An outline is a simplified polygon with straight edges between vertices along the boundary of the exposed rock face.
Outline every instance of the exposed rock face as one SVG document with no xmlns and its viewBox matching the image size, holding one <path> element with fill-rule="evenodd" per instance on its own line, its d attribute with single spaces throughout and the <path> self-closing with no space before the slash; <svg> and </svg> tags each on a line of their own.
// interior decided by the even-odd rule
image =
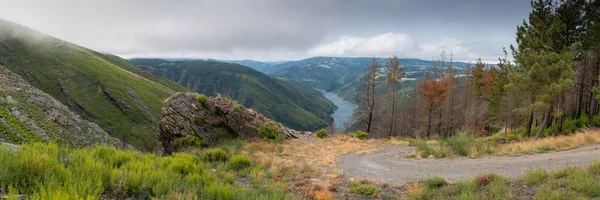
<svg viewBox="0 0 600 200">
<path fill-rule="evenodd" d="M 208 97 L 206 102 L 202 103 L 197 101 L 198 94 L 188 93 L 177 93 L 166 101 L 163 111 L 163 118 L 160 122 L 158 128 L 158 137 L 161 141 L 163 145 L 165 153 L 169 154 L 178 150 L 177 146 L 172 144 L 177 138 L 195 136 L 199 137 L 209 144 L 219 141 L 221 138 L 232 137 L 243 137 L 248 138 L 259 137 L 258 133 L 260 126 L 267 122 L 277 123 L 257 112 L 239 107 L 236 109 L 235 102 L 220 96 L 214 97 Z M 285 138 L 297 138 L 304 137 L 304 133 L 280 125 L 280 134 Z"/>
<path fill-rule="evenodd" d="M 72 112 L 64 105 L 49 95 L 32 86 L 15 73 L 0 65 L 0 141 L 12 143 L 19 143 L 33 141 L 49 141 L 68 144 L 74 146 L 93 146 L 99 144 L 110 146 L 120 146 L 123 144 L 119 140 L 110 136 L 102 129 L 97 124 L 84 120 L 78 115 Z"/>
</svg>

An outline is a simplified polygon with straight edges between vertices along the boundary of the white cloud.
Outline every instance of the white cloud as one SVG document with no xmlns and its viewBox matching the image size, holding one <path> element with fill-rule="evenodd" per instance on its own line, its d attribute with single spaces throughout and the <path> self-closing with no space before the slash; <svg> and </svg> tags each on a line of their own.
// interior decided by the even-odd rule
<svg viewBox="0 0 600 200">
<path fill-rule="evenodd" d="M 437 40 L 432 40 L 426 43 L 421 44 L 412 39 L 408 34 L 400 33 L 394 33 L 390 32 L 370 37 L 342 36 L 337 40 L 330 43 L 319 45 L 309 50 L 307 54 L 310 56 L 342 56 L 389 57 L 393 55 L 406 58 L 437 59 L 443 50 L 449 57 L 451 53 L 455 61 L 474 61 L 478 58 L 488 56 L 493 62 L 496 57 L 485 55 L 479 55 L 470 48 L 468 44 L 461 40 L 453 38 L 444 38 Z"/>
<path fill-rule="evenodd" d="M 400 52 L 405 52 L 414 48 L 413 41 L 408 35 L 400 33 L 387 33 L 368 38 L 342 36 L 339 40 L 328 44 L 323 44 L 309 50 L 308 54 L 314 56 L 379 56 L 392 54 Z"/>
</svg>

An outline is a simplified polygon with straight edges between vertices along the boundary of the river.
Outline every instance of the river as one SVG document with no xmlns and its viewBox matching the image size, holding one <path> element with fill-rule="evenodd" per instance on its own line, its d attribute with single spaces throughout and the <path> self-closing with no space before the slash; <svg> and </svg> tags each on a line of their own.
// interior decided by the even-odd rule
<svg viewBox="0 0 600 200">
<path fill-rule="evenodd" d="M 338 131 L 343 131 L 344 129 L 345 123 L 351 122 L 352 120 L 352 116 L 355 110 L 356 110 L 356 106 L 350 103 L 345 101 L 334 93 L 329 92 L 321 91 L 327 99 L 328 99 L 335 104 L 338 108 L 335 112 L 331 115 L 334 120 L 334 126 L 337 132 Z"/>
</svg>

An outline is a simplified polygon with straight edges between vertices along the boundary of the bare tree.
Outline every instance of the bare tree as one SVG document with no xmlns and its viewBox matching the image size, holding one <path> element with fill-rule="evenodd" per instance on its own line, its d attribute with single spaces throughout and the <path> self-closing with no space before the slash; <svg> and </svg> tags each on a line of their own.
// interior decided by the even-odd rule
<svg viewBox="0 0 600 200">
<path fill-rule="evenodd" d="M 403 69 L 400 65 L 400 62 L 397 56 L 394 55 L 385 65 L 388 71 L 386 75 L 386 82 L 388 86 L 391 86 L 391 110 L 389 130 L 388 137 L 392 137 L 392 133 L 396 135 L 394 127 L 395 116 L 394 116 L 396 109 L 396 101 L 397 95 L 398 85 L 401 81 L 402 77 L 405 73 Z"/>
<path fill-rule="evenodd" d="M 359 120 L 366 125 L 366 132 L 369 133 L 372 131 L 373 123 L 376 102 L 376 95 L 375 90 L 378 78 L 377 73 L 381 66 L 376 59 L 373 59 L 371 63 L 368 67 L 366 72 L 362 80 L 364 92 L 359 96 L 358 101 L 359 106 L 357 107 L 362 110 L 357 110 L 354 115 L 355 119 Z"/>
</svg>

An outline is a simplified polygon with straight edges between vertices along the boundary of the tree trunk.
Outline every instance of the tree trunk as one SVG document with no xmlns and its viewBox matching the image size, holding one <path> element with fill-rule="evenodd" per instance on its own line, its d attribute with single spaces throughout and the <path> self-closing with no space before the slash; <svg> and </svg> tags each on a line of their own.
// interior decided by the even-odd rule
<svg viewBox="0 0 600 200">
<path fill-rule="evenodd" d="M 557 122 L 557 134 L 562 134 L 562 131 L 564 119 L 566 115 L 566 113 L 563 113 L 559 118 Z M 565 102 L 566 98 L 565 95 L 562 95 L 560 101 L 563 112 L 566 110 L 565 107 Z"/>
<path fill-rule="evenodd" d="M 370 133 L 372 120 L 373 113 L 372 110 L 369 112 L 367 126 L 367 133 Z"/>
<path fill-rule="evenodd" d="M 530 137 L 531 131 L 534 115 L 534 110 L 531 110 L 526 126 L 526 136 L 529 137 Z"/>
<path fill-rule="evenodd" d="M 442 116 L 443 112 L 443 107 L 440 106 L 440 112 L 439 116 L 438 129 L 437 127 L 438 131 L 438 135 L 441 136 L 442 136 L 442 131 L 441 126 L 442 128 L 442 123 L 443 117 L 442 119 L 443 114 Z"/>
<path fill-rule="evenodd" d="M 392 94 L 392 106 L 390 123 L 389 132 L 389 136 L 391 139 L 392 135 L 392 132 L 395 132 L 393 128 L 394 126 L 394 122 L 395 104 L 395 94 L 396 86 L 394 85 L 392 89 L 393 89 Z M 394 134 L 395 136 L 395 133 Z"/>
<path fill-rule="evenodd" d="M 433 110 L 430 106 L 428 114 L 428 123 L 427 133 L 426 135 L 428 139 L 430 137 L 431 129 L 432 113 L 432 111 Z"/>
<path fill-rule="evenodd" d="M 579 88 L 577 104 L 577 108 L 576 113 L 574 118 L 578 119 L 579 118 L 580 118 L 583 105 L 583 101 L 585 82 L 585 74 L 581 73 L 581 78 Z M 562 127 L 562 124 L 561 125 Z"/>
<path fill-rule="evenodd" d="M 553 106 L 551 105 L 544 118 L 544 120 L 540 126 L 538 127 L 540 127 L 536 135 L 535 136 L 535 140 L 539 139 L 539 138 L 548 124 L 550 123 L 551 114 L 553 110 Z"/>
</svg>

